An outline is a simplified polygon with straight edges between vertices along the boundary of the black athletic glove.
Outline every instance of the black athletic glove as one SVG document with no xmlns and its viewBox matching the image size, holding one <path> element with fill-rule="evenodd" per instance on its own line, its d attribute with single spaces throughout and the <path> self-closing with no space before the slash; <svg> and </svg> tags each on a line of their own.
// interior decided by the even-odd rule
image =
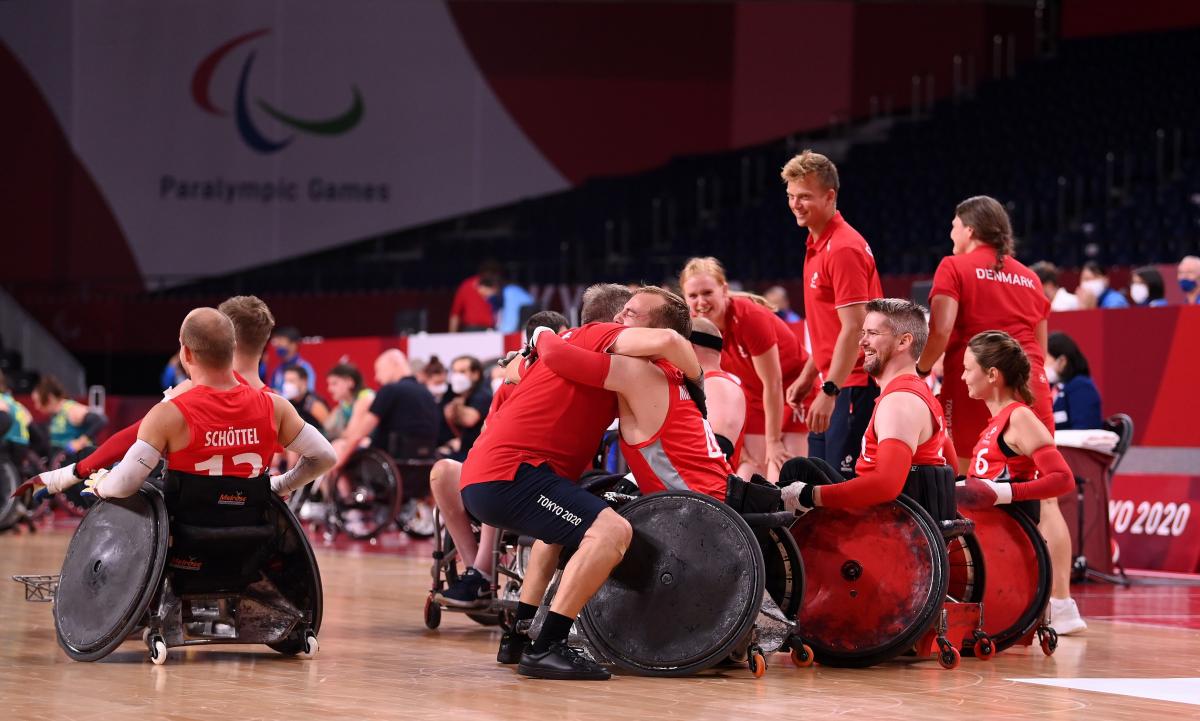
<svg viewBox="0 0 1200 721">
<path fill-rule="evenodd" d="M 685 373 L 684 378 L 684 385 L 688 391 L 691 398 L 699 410 L 703 418 L 707 419 L 707 413 L 706 396 L 703 387 L 703 373 L 699 378 L 695 380 L 688 378 Z"/>
</svg>

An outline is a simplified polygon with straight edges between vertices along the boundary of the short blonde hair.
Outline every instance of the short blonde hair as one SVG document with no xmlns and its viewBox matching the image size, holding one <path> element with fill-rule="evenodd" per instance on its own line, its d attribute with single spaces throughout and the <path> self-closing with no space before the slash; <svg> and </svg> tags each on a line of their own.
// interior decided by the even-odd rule
<svg viewBox="0 0 1200 721">
<path fill-rule="evenodd" d="M 719 284 L 723 285 L 727 283 L 725 271 L 720 261 L 716 257 L 709 256 L 705 257 L 694 257 L 688 260 L 680 273 L 679 282 L 680 288 L 691 277 L 699 275 L 707 275 L 713 277 Z"/>
<path fill-rule="evenodd" d="M 781 170 L 781 177 L 784 183 L 800 180 L 810 175 L 814 175 L 824 188 L 831 189 L 836 192 L 840 190 L 840 183 L 836 165 L 825 155 L 806 149 L 788 161 Z"/>
</svg>

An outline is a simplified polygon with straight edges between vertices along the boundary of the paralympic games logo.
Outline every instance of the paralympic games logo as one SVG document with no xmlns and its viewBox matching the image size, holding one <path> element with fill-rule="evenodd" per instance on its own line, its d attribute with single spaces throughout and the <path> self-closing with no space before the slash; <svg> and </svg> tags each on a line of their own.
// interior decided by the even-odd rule
<svg viewBox="0 0 1200 721">
<path fill-rule="evenodd" d="M 333 136 L 344 134 L 355 127 L 361 120 L 364 110 L 363 99 L 357 86 L 352 84 L 353 99 L 350 106 L 345 112 L 329 118 L 312 120 L 299 118 L 283 112 L 261 98 L 254 99 L 258 108 L 282 124 L 298 131 L 314 135 Z M 295 137 L 291 136 L 278 140 L 271 140 L 254 124 L 247 95 L 247 85 L 257 52 L 250 52 L 243 63 L 234 100 L 234 118 L 236 127 L 242 139 L 251 149 L 264 154 L 275 153 L 288 146 Z M 225 118 L 230 113 L 214 105 L 210 93 L 210 84 L 217 67 L 230 52 L 239 46 L 269 33 L 271 29 L 259 29 L 230 39 L 206 56 L 197 66 L 191 80 L 191 93 L 196 104 L 207 113 Z"/>
</svg>

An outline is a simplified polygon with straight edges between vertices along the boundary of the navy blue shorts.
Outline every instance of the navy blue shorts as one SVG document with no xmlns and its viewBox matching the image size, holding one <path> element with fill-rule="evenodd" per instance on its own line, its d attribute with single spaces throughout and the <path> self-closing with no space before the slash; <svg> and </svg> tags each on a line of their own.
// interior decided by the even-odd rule
<svg viewBox="0 0 1200 721">
<path fill-rule="evenodd" d="M 603 499 L 584 490 L 574 483 L 555 474 L 547 463 L 536 467 L 521 463 L 512 481 L 493 481 L 470 485 L 461 490 L 464 504 L 471 515 L 489 525 L 527 535 L 550 544 L 558 544 L 568 548 L 577 547 L 599 513 L 608 507 Z"/>
</svg>

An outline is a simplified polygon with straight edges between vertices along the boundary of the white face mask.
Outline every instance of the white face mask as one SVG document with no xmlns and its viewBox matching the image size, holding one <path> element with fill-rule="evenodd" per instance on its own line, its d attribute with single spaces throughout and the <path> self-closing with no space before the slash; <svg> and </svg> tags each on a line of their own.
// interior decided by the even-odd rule
<svg viewBox="0 0 1200 721">
<path fill-rule="evenodd" d="M 1053 361 L 1048 361 L 1045 365 L 1045 372 L 1049 385 L 1055 385 L 1060 382 L 1060 378 L 1056 369 L 1053 364 Z"/>
<path fill-rule="evenodd" d="M 1107 283 L 1102 277 L 1088 280 L 1081 281 L 1080 286 L 1098 299 L 1103 294 L 1107 287 Z"/>
<path fill-rule="evenodd" d="M 282 395 L 289 400 L 297 400 L 302 397 L 303 392 L 300 386 L 294 383 L 288 382 L 284 382 L 281 389 Z"/>
<path fill-rule="evenodd" d="M 504 383 L 504 377 L 497 377 L 492 380 L 491 383 L 493 394 L 495 394 Z"/>
<path fill-rule="evenodd" d="M 452 372 L 448 376 L 449 386 L 452 392 L 457 395 L 465 392 L 471 388 L 472 382 L 470 378 L 465 374 Z"/>
<path fill-rule="evenodd" d="M 447 382 L 441 382 L 443 383 L 434 384 L 427 386 L 431 394 L 435 396 L 441 396 L 448 390 L 449 386 Z"/>
<path fill-rule="evenodd" d="M 1130 287 L 1130 296 L 1134 303 L 1140 305 L 1145 303 L 1148 299 L 1149 293 L 1148 286 L 1143 283 L 1133 283 Z"/>
</svg>

